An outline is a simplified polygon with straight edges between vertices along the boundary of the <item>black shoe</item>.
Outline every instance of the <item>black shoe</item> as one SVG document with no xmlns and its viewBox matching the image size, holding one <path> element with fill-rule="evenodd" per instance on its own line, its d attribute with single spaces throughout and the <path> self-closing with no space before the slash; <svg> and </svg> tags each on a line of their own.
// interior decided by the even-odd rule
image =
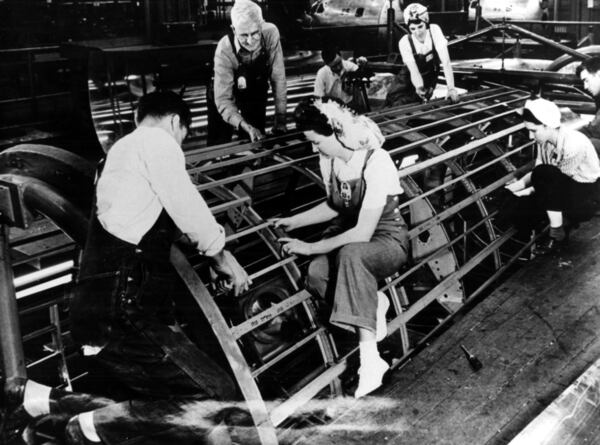
<svg viewBox="0 0 600 445">
<path fill-rule="evenodd" d="M 533 254 L 537 256 L 541 256 L 548 255 L 557 251 L 558 251 L 563 242 L 559 241 L 554 238 L 548 237 L 542 241 L 538 242 L 533 249 Z"/>
<path fill-rule="evenodd" d="M 32 416 L 27 413 L 23 406 L 25 387 L 28 379 L 20 378 L 15 378 L 9 383 L 7 382 L 4 387 L 3 398 L 3 410 L 0 422 L 0 431 L 7 443 L 28 443 L 19 437 L 21 437 L 25 428 L 32 419 Z"/>
</svg>

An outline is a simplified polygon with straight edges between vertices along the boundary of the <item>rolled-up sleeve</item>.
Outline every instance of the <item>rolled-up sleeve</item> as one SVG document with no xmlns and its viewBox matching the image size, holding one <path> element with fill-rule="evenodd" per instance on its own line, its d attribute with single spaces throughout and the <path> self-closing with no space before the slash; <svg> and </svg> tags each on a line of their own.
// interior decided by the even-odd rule
<svg viewBox="0 0 600 445">
<path fill-rule="evenodd" d="M 263 30 L 267 51 L 269 55 L 271 70 L 270 80 L 274 95 L 275 109 L 276 114 L 281 115 L 285 115 L 287 107 L 285 67 L 279 32 L 276 26 L 270 23 L 263 24 Z"/>
<path fill-rule="evenodd" d="M 225 233 L 223 227 L 215 219 L 205 201 L 192 182 L 185 168 L 185 159 L 182 151 L 175 141 L 167 137 L 161 143 L 153 144 L 153 153 L 144 160 L 147 170 L 149 182 L 156 193 L 161 203 L 178 228 L 191 240 L 201 254 L 209 256 L 213 256 L 223 249 L 225 242 Z"/>
<path fill-rule="evenodd" d="M 314 89 L 313 94 L 318 97 L 324 97 L 326 94 L 326 76 L 325 71 L 323 66 L 317 72 L 314 85 Z"/>
<path fill-rule="evenodd" d="M 218 110 L 224 121 L 237 128 L 243 119 L 236 104 L 233 93 L 234 81 L 234 71 L 237 67 L 237 62 L 234 55 L 227 38 L 223 38 L 218 44 L 215 52 L 214 61 L 214 89 L 215 103 Z"/>
</svg>

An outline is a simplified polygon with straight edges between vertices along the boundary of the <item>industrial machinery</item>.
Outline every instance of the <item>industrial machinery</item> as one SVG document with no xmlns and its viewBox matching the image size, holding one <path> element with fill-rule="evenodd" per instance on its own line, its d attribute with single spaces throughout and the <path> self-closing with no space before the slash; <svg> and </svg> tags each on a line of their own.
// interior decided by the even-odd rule
<svg viewBox="0 0 600 445">
<path fill-rule="evenodd" d="M 317 166 L 317 156 L 301 134 L 292 133 L 253 144 L 238 142 L 200 149 L 192 142 L 185 147 L 188 172 L 220 222 L 227 228 L 227 244 L 251 275 L 254 285 L 242 298 L 234 299 L 213 289 L 205 260 L 182 246 L 172 249 L 172 261 L 194 301 L 192 309 L 180 321 L 185 330 L 227 363 L 248 405 L 263 444 L 276 444 L 298 412 L 310 399 L 339 396 L 351 383 L 355 343 L 328 325 L 323 303 L 314 299 L 302 286 L 307 259 L 282 254 L 277 238 L 284 234 L 270 226 L 268 218 L 299 211 L 325 198 Z M 532 146 L 516 113 L 530 94 L 507 86 L 488 86 L 464 95 L 460 104 L 451 104 L 445 100 L 379 111 L 371 114 L 386 136 L 385 147 L 396 161 L 405 193 L 402 211 L 410 227 L 411 258 L 408 264 L 380 284 L 393 303 L 388 319 L 388 337 L 384 343 L 384 354 L 396 367 L 449 324 L 457 311 L 484 294 L 519 257 L 526 255 L 533 239 L 517 240 L 514 229 L 497 225 L 498 203 L 494 195 L 511 179 L 532 166 Z M 78 251 L 84 241 L 95 167 L 77 156 L 52 147 L 21 145 L 0 153 L 0 209 L 2 213 L 0 319 L 4 379 L 26 375 L 44 383 L 81 390 L 89 388 L 79 356 L 70 341 L 66 309 Z M 298 238 L 319 237 L 319 232 L 299 231 Z"/>
</svg>

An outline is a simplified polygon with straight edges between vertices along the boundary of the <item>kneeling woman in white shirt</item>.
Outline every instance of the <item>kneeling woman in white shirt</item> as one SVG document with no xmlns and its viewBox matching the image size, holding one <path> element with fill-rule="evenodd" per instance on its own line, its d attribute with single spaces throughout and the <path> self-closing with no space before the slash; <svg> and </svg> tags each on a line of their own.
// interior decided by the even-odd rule
<svg viewBox="0 0 600 445">
<path fill-rule="evenodd" d="M 307 286 L 312 293 L 324 298 L 333 294 L 333 306 L 330 321 L 337 326 L 358 332 L 360 359 L 359 384 L 354 397 L 360 397 L 379 387 L 389 366 L 379 355 L 376 343 L 387 335 L 385 316 L 389 303 L 384 294 L 377 291 L 379 281 L 394 273 L 406 262 L 408 242 L 407 227 L 400 214 L 398 196 L 403 193 L 395 165 L 387 152 L 382 147 L 384 139 L 376 123 L 363 116 L 358 116 L 332 98 L 311 98 L 300 103 L 295 110 L 296 127 L 302 131 L 320 155 L 320 168 L 327 194 L 327 200 L 307 211 L 285 218 L 275 219 L 275 225 L 288 230 L 319 223 L 332 221 L 321 240 L 311 243 L 292 238 L 282 238 L 284 253 L 315 256 L 308 269 Z"/>
</svg>

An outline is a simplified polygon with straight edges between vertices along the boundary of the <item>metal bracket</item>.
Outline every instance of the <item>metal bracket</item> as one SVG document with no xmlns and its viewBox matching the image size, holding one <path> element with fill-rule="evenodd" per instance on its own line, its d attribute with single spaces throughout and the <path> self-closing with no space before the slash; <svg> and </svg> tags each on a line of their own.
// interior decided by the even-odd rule
<svg viewBox="0 0 600 445">
<path fill-rule="evenodd" d="M 31 214 L 26 208 L 24 200 L 24 192 L 23 184 L 15 181 L 13 177 L 4 175 L 0 177 L 0 223 L 24 229 L 28 227 L 31 221 Z"/>
</svg>

